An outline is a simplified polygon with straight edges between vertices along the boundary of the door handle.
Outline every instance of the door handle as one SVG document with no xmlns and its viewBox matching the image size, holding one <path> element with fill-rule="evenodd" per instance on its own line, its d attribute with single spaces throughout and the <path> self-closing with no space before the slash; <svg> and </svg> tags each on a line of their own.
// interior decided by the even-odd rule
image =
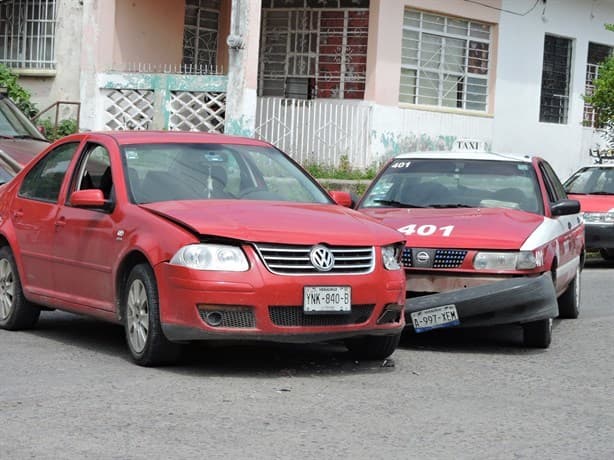
<svg viewBox="0 0 614 460">
<path fill-rule="evenodd" d="M 14 219 L 18 219 L 22 217 L 23 217 L 24 213 L 22 210 L 18 210 L 13 212 L 13 217 Z"/>
<path fill-rule="evenodd" d="M 58 229 L 65 226 L 66 225 L 66 221 L 63 217 L 57 220 L 56 221 L 54 225 L 55 225 L 56 229 Z"/>
</svg>

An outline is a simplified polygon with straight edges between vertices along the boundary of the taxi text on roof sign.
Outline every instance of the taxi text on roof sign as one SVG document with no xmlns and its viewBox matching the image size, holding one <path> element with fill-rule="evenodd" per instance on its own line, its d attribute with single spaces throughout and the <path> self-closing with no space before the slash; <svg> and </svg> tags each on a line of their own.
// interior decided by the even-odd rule
<svg viewBox="0 0 614 460">
<path fill-rule="evenodd" d="M 472 139 L 457 139 L 454 144 L 454 150 L 458 151 L 471 152 L 486 152 L 486 143 L 483 141 Z"/>
<path fill-rule="evenodd" d="M 589 149 L 589 155 L 595 158 L 594 162 L 597 164 L 610 163 L 608 164 L 614 163 L 614 149 Z"/>
</svg>

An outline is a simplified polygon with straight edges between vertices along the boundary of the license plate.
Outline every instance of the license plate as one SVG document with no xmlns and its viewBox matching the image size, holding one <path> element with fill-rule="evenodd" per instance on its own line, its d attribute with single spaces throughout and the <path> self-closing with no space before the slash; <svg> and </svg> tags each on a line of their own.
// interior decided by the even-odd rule
<svg viewBox="0 0 614 460">
<path fill-rule="evenodd" d="M 458 314 L 454 304 L 451 304 L 411 313 L 411 319 L 416 333 L 419 333 L 434 329 L 454 326 L 460 324 Z"/>
<path fill-rule="evenodd" d="M 303 305 L 305 313 L 349 313 L 351 310 L 351 287 L 347 286 L 322 286 L 318 287 L 304 287 L 304 301 Z"/>
</svg>

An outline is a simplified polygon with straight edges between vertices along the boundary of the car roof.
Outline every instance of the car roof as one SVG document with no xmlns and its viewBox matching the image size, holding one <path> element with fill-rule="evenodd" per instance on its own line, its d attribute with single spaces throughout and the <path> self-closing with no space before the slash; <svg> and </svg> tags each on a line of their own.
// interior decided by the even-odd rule
<svg viewBox="0 0 614 460">
<path fill-rule="evenodd" d="M 112 137 L 119 145 L 126 145 L 144 143 L 161 143 L 176 142 L 187 143 L 191 142 L 200 143 L 228 143 L 259 146 L 268 146 L 272 145 L 267 142 L 256 139 L 238 136 L 234 136 L 225 134 L 185 131 L 93 131 L 80 134 L 84 136 L 98 135 Z"/>
<path fill-rule="evenodd" d="M 468 160 L 501 161 L 509 161 L 531 163 L 533 159 L 532 155 L 510 154 L 506 154 L 494 152 L 490 149 L 484 141 L 473 139 L 460 138 L 455 141 L 452 149 L 448 151 L 423 151 L 402 153 L 393 157 L 396 159 L 445 159 Z"/>
<path fill-rule="evenodd" d="M 450 159 L 473 160 L 498 161 L 511 161 L 528 163 L 532 162 L 533 157 L 528 155 L 523 156 L 511 154 L 505 154 L 493 152 L 471 152 L 455 150 L 448 151 L 437 151 L 409 152 L 400 154 L 394 157 L 396 159 Z"/>
</svg>

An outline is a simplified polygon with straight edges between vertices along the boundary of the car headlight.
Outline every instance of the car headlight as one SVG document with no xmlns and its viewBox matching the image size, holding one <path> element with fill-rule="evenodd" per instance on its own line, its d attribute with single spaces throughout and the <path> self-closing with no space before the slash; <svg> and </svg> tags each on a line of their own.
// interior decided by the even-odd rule
<svg viewBox="0 0 614 460">
<path fill-rule="evenodd" d="M 179 265 L 198 270 L 227 271 L 239 272 L 248 270 L 249 266 L 246 256 L 240 248 L 235 246 L 212 244 L 193 244 L 182 247 L 172 258 L 170 262 L 172 264 Z"/>
<path fill-rule="evenodd" d="M 536 268 L 540 264 L 538 258 L 535 253 L 528 251 L 522 251 L 518 252 L 481 252 L 477 253 L 474 259 L 473 263 L 475 270 L 528 270 Z"/>
<path fill-rule="evenodd" d="M 388 270 L 397 270 L 402 267 L 401 262 L 401 258 L 404 244 L 396 244 L 382 247 L 382 255 L 384 267 Z"/>
<path fill-rule="evenodd" d="M 583 218 L 586 223 L 605 223 L 609 224 L 614 223 L 614 210 L 611 210 L 607 212 L 587 212 L 583 213 Z"/>
</svg>

